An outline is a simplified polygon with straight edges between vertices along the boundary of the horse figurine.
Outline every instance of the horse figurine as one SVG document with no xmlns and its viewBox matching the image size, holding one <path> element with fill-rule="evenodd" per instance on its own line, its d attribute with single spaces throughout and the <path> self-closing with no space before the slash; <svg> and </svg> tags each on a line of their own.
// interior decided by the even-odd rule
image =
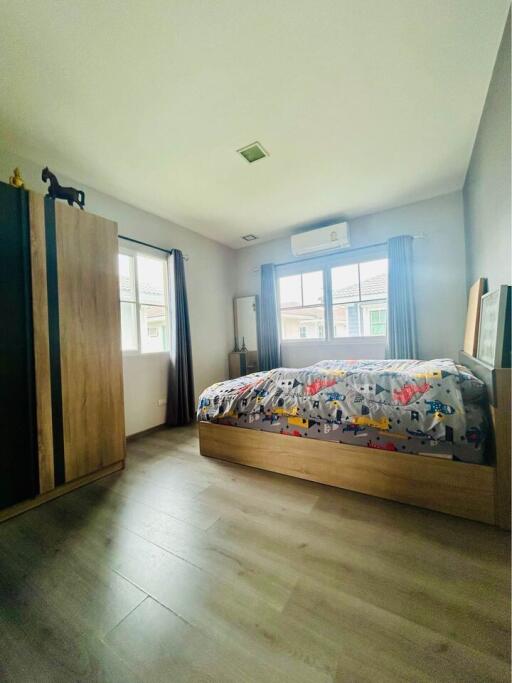
<svg viewBox="0 0 512 683">
<path fill-rule="evenodd" d="M 41 178 L 43 182 L 47 182 L 49 179 L 48 195 L 53 199 L 59 198 L 67 201 L 67 202 L 71 207 L 75 202 L 83 211 L 85 200 L 85 193 L 81 190 L 70 187 L 61 187 L 57 178 L 46 166 L 42 172 Z"/>
</svg>

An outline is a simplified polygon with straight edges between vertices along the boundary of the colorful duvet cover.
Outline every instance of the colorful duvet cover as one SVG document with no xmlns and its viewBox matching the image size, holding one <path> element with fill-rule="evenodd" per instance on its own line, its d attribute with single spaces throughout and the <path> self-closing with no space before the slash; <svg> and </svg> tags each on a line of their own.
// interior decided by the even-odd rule
<svg viewBox="0 0 512 683">
<path fill-rule="evenodd" d="M 271 431 L 291 436 L 329 440 L 394 451 L 451 457 L 472 462 L 482 462 L 487 428 L 484 410 L 481 405 L 485 386 L 468 371 L 449 359 L 428 361 L 400 360 L 324 361 L 302 369 L 281 368 L 215 384 L 201 393 L 198 409 L 198 419 L 236 426 Z"/>
</svg>

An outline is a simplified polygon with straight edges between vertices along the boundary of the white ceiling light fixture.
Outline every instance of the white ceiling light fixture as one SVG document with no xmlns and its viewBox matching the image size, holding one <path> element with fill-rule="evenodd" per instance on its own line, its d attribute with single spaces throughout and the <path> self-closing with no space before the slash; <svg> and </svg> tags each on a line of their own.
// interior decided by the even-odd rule
<svg viewBox="0 0 512 683">
<path fill-rule="evenodd" d="M 253 163 L 261 159 L 269 156 L 268 152 L 265 150 L 259 142 L 254 142 L 236 151 L 249 163 Z"/>
<path fill-rule="evenodd" d="M 240 238 L 246 241 L 249 242 L 259 239 L 258 238 L 256 235 L 252 234 L 248 234 L 243 236 Z"/>
</svg>

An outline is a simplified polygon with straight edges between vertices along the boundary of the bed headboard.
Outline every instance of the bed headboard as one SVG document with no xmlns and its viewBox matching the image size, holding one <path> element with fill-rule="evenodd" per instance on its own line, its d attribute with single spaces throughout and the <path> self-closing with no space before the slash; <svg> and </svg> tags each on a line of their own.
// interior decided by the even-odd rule
<svg viewBox="0 0 512 683">
<path fill-rule="evenodd" d="M 490 446 L 491 461 L 495 468 L 496 474 L 495 499 L 497 524 L 503 528 L 510 529 L 511 509 L 511 368 L 495 368 L 462 351 L 459 354 L 459 362 L 467 367 L 480 379 L 486 384 L 490 407 L 490 413 L 493 436 Z"/>
<path fill-rule="evenodd" d="M 475 376 L 484 382 L 487 388 L 487 393 L 490 403 L 493 404 L 496 390 L 496 368 L 487 364 L 475 357 L 463 351 L 459 351 L 459 362 L 471 370 Z"/>
</svg>

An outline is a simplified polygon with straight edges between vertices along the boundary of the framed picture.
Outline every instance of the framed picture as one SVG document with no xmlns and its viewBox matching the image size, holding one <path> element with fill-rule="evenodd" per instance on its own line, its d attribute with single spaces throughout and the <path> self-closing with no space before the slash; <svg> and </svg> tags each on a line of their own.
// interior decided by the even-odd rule
<svg viewBox="0 0 512 683">
<path fill-rule="evenodd" d="M 477 358 L 487 364 L 495 368 L 510 367 L 510 286 L 502 285 L 497 289 L 482 296 L 481 301 L 480 324 L 478 342 Z"/>
<path fill-rule="evenodd" d="M 477 357 L 481 307 L 481 300 L 483 295 L 487 289 L 487 282 L 486 278 L 479 278 L 471 287 L 469 291 L 463 350 L 467 354 Z"/>
</svg>

